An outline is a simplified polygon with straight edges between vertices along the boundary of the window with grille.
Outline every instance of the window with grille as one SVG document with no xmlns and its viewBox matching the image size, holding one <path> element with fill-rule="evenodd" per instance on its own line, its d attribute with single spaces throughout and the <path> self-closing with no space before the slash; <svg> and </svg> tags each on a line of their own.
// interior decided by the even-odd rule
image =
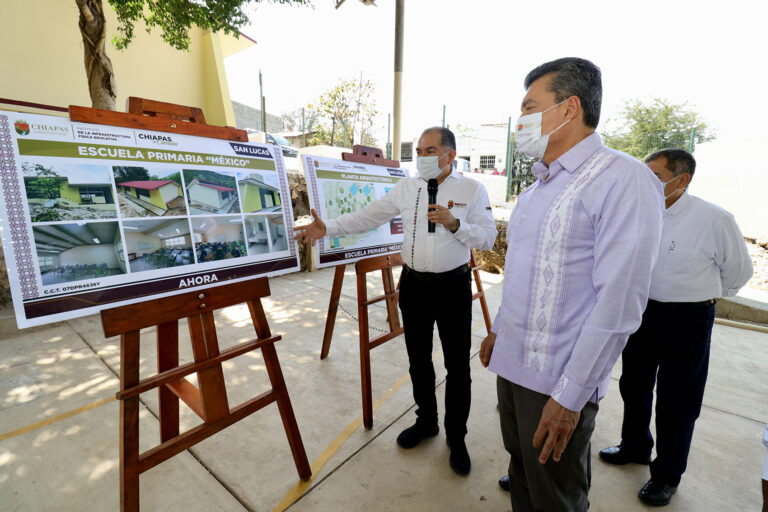
<svg viewBox="0 0 768 512">
<path fill-rule="evenodd" d="M 413 142 L 401 142 L 401 153 L 400 162 L 409 162 L 413 160 Z"/>
<path fill-rule="evenodd" d="M 495 155 L 489 155 L 485 156 L 480 156 L 480 169 L 491 169 L 495 168 L 495 163 L 496 159 Z"/>
</svg>

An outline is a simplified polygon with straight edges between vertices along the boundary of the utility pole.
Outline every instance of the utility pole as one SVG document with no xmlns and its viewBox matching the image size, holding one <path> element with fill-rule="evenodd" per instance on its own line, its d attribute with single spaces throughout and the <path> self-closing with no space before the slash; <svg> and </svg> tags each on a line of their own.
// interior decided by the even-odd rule
<svg viewBox="0 0 768 512">
<path fill-rule="evenodd" d="M 391 160 L 392 156 L 392 148 L 390 136 L 391 124 L 391 114 L 388 114 L 388 120 L 387 137 L 386 154 L 386 158 Z"/>
<path fill-rule="evenodd" d="M 446 109 L 446 105 L 443 105 L 442 120 L 442 127 L 445 127 L 445 119 Z"/>
<path fill-rule="evenodd" d="M 394 120 L 393 133 L 393 147 L 392 158 L 399 161 L 401 157 L 401 110 L 402 88 L 403 56 L 404 4 L 404 0 L 396 0 L 395 27 L 395 45 L 394 68 L 394 90 L 393 113 Z"/>
<path fill-rule="evenodd" d="M 265 134 L 265 138 L 264 142 L 267 143 L 266 136 L 267 131 L 266 126 L 265 99 L 263 93 L 263 89 L 262 74 L 260 69 L 259 72 L 259 76 L 260 96 L 262 124 L 262 130 Z"/>
<path fill-rule="evenodd" d="M 303 106 L 302 111 L 302 147 L 306 147 L 306 139 L 305 120 L 305 110 Z"/>
<path fill-rule="evenodd" d="M 505 200 L 509 201 L 510 197 L 511 181 L 512 172 L 511 161 L 511 116 L 508 119 L 508 127 L 506 145 L 506 152 L 505 163 L 507 182 Z"/>
</svg>

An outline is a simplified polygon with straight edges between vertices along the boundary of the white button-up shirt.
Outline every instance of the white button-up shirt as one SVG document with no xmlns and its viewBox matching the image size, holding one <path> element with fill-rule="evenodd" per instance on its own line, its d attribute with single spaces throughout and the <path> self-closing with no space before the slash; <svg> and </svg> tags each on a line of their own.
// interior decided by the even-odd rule
<svg viewBox="0 0 768 512">
<path fill-rule="evenodd" d="M 397 216 L 402 215 L 404 237 L 402 251 L 403 262 L 414 270 L 424 272 L 443 272 L 451 270 L 469 261 L 471 248 L 487 250 L 492 248 L 497 235 L 497 231 L 486 189 L 482 184 L 453 171 L 438 187 L 437 204 L 450 208 L 451 214 L 461 222 L 459 228 L 454 234 L 440 224 L 436 224 L 435 233 L 429 234 L 427 215 L 429 202 L 428 198 L 427 181 L 419 177 L 403 178 L 385 196 L 363 209 L 326 221 L 326 236 L 357 233 L 362 233 L 379 226 Z"/>
<path fill-rule="evenodd" d="M 720 207 L 685 192 L 666 212 L 657 262 L 652 274 L 649 298 L 662 302 L 697 302 L 716 298 L 733 296 L 752 277 L 753 269 L 750 257 L 742 235 L 732 215 Z"/>
</svg>

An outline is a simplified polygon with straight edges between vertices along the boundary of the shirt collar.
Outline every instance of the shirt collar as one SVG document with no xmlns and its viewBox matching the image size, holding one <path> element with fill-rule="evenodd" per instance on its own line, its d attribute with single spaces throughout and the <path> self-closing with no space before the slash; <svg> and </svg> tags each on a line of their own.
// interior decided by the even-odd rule
<svg viewBox="0 0 768 512">
<path fill-rule="evenodd" d="M 599 133 L 595 132 L 585 138 L 563 154 L 548 167 L 541 159 L 533 165 L 531 169 L 532 173 L 541 181 L 546 177 L 552 178 L 560 169 L 564 169 L 570 173 L 572 173 L 577 169 L 592 155 L 603 146 Z"/>
<path fill-rule="evenodd" d="M 690 196 L 688 193 L 687 188 L 680 198 L 672 205 L 666 209 L 665 214 L 670 216 L 674 216 L 681 212 L 687 205 L 690 201 Z"/>
</svg>

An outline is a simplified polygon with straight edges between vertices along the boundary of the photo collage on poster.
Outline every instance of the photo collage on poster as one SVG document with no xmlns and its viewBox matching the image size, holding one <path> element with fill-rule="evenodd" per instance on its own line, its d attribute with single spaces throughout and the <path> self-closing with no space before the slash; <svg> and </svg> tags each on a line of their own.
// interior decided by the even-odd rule
<svg viewBox="0 0 768 512">
<path fill-rule="evenodd" d="M 174 168 L 159 165 L 123 166 L 48 163 L 28 159 L 21 164 L 43 286 L 123 274 L 159 270 L 171 267 L 277 253 L 289 250 L 277 174 L 274 170 L 233 171 Z"/>
</svg>

